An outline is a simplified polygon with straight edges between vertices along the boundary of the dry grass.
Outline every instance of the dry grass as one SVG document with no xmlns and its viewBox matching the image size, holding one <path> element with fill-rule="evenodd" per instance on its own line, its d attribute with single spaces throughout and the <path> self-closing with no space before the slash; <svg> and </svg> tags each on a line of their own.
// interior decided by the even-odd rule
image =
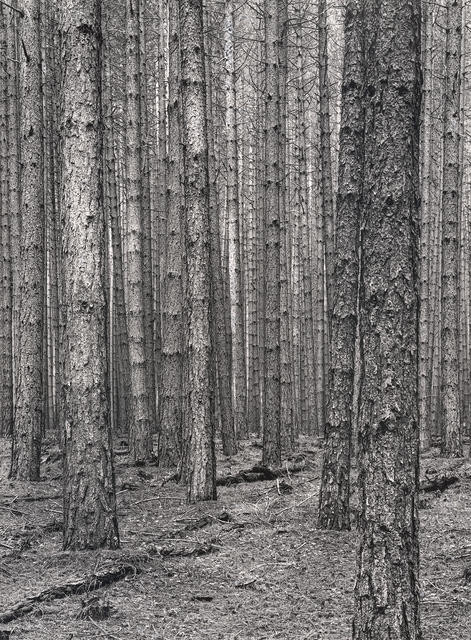
<svg viewBox="0 0 471 640">
<path fill-rule="evenodd" d="M 0 516 L 0 580 L 1 608 L 63 580 L 93 572 L 96 568 L 123 557 L 139 566 L 141 572 L 100 591 L 113 610 L 110 618 L 98 622 L 78 619 L 83 595 L 41 604 L 32 614 L 0 628 L 12 630 L 11 637 L 38 640 L 107 639 L 175 640 L 179 639 L 268 640 L 276 639 L 345 640 L 349 639 L 355 566 L 356 533 L 323 532 L 315 529 L 320 460 L 320 451 L 313 442 L 303 441 L 302 448 L 308 462 L 305 471 L 290 478 L 294 492 L 280 496 L 274 481 L 219 488 L 219 502 L 187 507 L 183 488 L 171 482 L 161 486 L 168 473 L 151 466 L 144 469 L 145 477 L 118 458 L 117 483 L 122 549 L 117 552 L 64 553 L 61 549 L 61 533 L 57 529 L 61 519 L 59 463 L 55 461 L 44 464 L 45 480 L 37 485 L 7 481 L 3 474 Z M 464 640 L 471 635 L 471 587 L 463 578 L 464 568 L 471 565 L 471 481 L 465 477 L 460 484 L 429 500 L 429 508 L 422 510 L 422 565 L 424 640 Z M 210 540 L 215 544 L 215 552 L 198 557 L 168 558 L 148 554 L 163 545 L 187 549 Z M 252 466 L 260 458 L 260 449 L 247 443 L 242 452 L 231 460 L 220 458 L 220 475 Z M 233 522 L 220 522 L 196 531 L 186 531 L 176 540 L 173 533 L 206 514 L 216 515 L 225 510 L 231 514 Z M 0 442 L 0 474 L 7 470 L 7 442 Z M 427 459 L 425 466 L 456 464 L 436 459 Z M 52 496 L 40 501 L 26 501 L 27 496 Z"/>
</svg>

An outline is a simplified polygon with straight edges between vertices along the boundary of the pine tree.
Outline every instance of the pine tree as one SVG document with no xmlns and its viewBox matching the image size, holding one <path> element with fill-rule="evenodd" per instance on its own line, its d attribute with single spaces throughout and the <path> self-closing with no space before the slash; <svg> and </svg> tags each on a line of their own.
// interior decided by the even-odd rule
<svg viewBox="0 0 471 640">
<path fill-rule="evenodd" d="M 112 453 L 107 373 L 106 320 L 107 311 L 104 283 L 105 259 L 105 227 L 102 186 L 103 154 L 101 100 L 101 2 L 97 0 L 63 0 L 60 13 L 62 79 L 63 97 L 61 119 L 63 244 L 63 332 L 61 341 L 63 366 L 62 417 L 64 424 L 64 548 L 81 549 L 119 546 Z"/>
</svg>

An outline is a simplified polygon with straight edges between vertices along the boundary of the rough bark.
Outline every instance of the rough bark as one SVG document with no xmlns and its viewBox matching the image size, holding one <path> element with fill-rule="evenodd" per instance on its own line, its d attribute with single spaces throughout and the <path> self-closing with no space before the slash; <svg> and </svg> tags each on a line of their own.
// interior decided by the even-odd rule
<svg viewBox="0 0 471 640">
<path fill-rule="evenodd" d="M 188 502 L 216 499 L 214 433 L 214 391 L 215 373 L 212 369 L 212 343 L 210 313 L 211 287 L 208 152 L 208 139 L 206 117 L 206 88 L 203 31 L 203 6 L 201 0 L 179 0 L 180 65 L 181 74 L 180 87 L 182 102 L 182 126 L 185 207 L 185 229 L 187 273 L 186 308 L 188 316 L 187 329 L 187 367 L 188 387 L 187 420 L 188 448 L 186 476 L 188 480 Z"/>
<path fill-rule="evenodd" d="M 17 385 L 12 448 L 12 461 L 10 477 L 26 480 L 39 480 L 41 437 L 43 426 L 43 338 L 44 316 L 44 220 L 42 110 L 41 38 L 40 33 L 40 0 L 25 0 L 21 5 L 24 16 L 19 22 L 20 88 L 20 143 L 21 147 L 20 194 L 22 223 L 20 233 L 19 322 L 16 348 L 18 359 Z"/>
<path fill-rule="evenodd" d="M 420 640 L 418 516 L 418 385 L 417 380 L 418 334 L 419 138 L 420 109 L 420 0 L 368 0 L 364 3 L 365 65 L 364 73 L 365 137 L 364 212 L 361 241 L 360 320 L 361 383 L 360 391 L 359 444 L 360 543 L 355 591 L 354 640 Z"/>
<path fill-rule="evenodd" d="M 141 464 L 152 456 L 152 444 L 148 358 L 149 353 L 146 347 L 146 329 L 143 285 L 144 279 L 144 243 L 142 207 L 143 184 L 142 179 L 142 144 L 140 74 L 139 3 L 135 0 L 126 0 L 126 84 L 125 125 L 126 147 L 125 157 L 126 167 L 127 262 L 128 313 L 128 328 L 131 375 L 130 457 L 134 464 Z"/>
<path fill-rule="evenodd" d="M 107 374 L 106 315 L 106 298 L 104 286 L 105 232 L 102 186 L 102 138 L 103 128 L 101 109 L 101 2 L 97 0 L 63 0 L 60 15 L 62 79 L 63 91 L 61 121 L 62 177 L 62 212 L 63 232 L 62 245 L 64 285 L 63 292 L 63 333 L 61 342 L 64 367 L 62 383 L 62 418 L 64 424 L 64 548 L 81 549 L 119 546 L 112 454 Z"/>
<path fill-rule="evenodd" d="M 179 464 L 182 444 L 183 354 L 184 328 L 183 307 L 183 278 L 182 274 L 184 242 L 182 224 L 182 202 L 180 178 L 182 169 L 180 124 L 179 69 L 178 51 L 179 47 L 178 22 L 178 8 L 175 2 L 169 2 L 169 81 L 168 86 L 169 96 L 167 116 L 168 124 L 168 151 L 166 168 L 167 186 L 165 207 L 166 211 L 166 259 L 164 265 L 164 273 L 162 329 L 162 395 L 160 407 L 159 465 L 172 466 Z"/>
<path fill-rule="evenodd" d="M 234 7 L 232 1 L 228 0 L 225 4 L 224 24 L 225 62 L 226 120 L 226 146 L 227 160 L 226 167 L 227 189 L 227 213 L 229 220 L 229 278 L 231 305 L 232 333 L 233 406 L 235 418 L 235 427 L 238 437 L 245 437 L 247 433 L 247 424 L 246 407 L 247 403 L 246 362 L 241 256 L 240 204 L 239 199 L 239 162 L 238 157 L 239 151 L 237 121 L 236 77 L 234 50 Z"/>
<path fill-rule="evenodd" d="M 207 102 L 208 141 L 209 147 L 208 163 L 210 187 L 211 260 L 212 296 L 214 344 L 217 367 L 217 385 L 223 454 L 229 456 L 237 454 L 237 441 L 233 408 L 231 382 L 232 374 L 230 346 L 232 341 L 227 339 L 227 335 L 232 338 L 230 322 L 226 322 L 227 318 L 224 291 L 224 286 L 222 270 L 221 237 L 219 221 L 220 211 L 220 204 L 217 191 L 217 182 L 214 125 L 215 115 L 213 105 L 212 95 L 213 89 L 212 66 L 208 61 L 206 67 L 208 89 Z M 205 33 L 208 33 L 210 23 L 207 17 Z M 212 59 L 212 52 L 209 48 L 209 58 Z M 208 37 L 208 48 L 210 43 Z"/>
<path fill-rule="evenodd" d="M 265 42 L 264 60 L 265 66 L 265 106 L 264 143 L 265 163 L 264 186 L 265 258 L 264 281 L 265 292 L 264 353 L 263 418 L 263 449 L 262 462 L 268 466 L 279 466 L 281 459 L 280 421 L 281 399 L 280 368 L 280 217 L 280 193 L 279 170 L 280 130 L 279 62 L 278 53 L 279 25 L 278 0 L 264 0 Z"/>
<path fill-rule="evenodd" d="M 340 139 L 339 182 L 337 201 L 337 226 L 331 325 L 331 348 L 328 401 L 323 468 L 319 504 L 319 526 L 323 528 L 348 529 L 350 525 L 349 510 L 350 478 L 350 453 L 353 430 L 352 418 L 355 364 L 355 342 L 357 323 L 357 303 L 358 291 L 360 218 L 362 210 L 364 132 L 364 114 L 361 91 L 363 80 L 363 37 L 361 25 L 361 4 L 356 0 L 351 0 L 346 4 L 345 23 L 345 42 Z"/>
<path fill-rule="evenodd" d="M 460 155 L 460 106 L 461 72 L 462 4 L 459 0 L 449 0 L 447 4 L 447 19 L 445 53 L 445 84 L 443 126 L 443 175 L 442 198 L 443 222 L 442 251 L 441 332 L 442 348 L 441 357 L 442 377 L 441 381 L 442 401 L 442 453 L 448 456 L 461 457 L 463 453 L 461 427 L 458 356 L 459 342 L 459 323 L 458 312 L 459 306 L 458 279 L 459 265 L 458 261 L 459 253 L 458 231 L 459 223 L 461 174 Z"/>
</svg>

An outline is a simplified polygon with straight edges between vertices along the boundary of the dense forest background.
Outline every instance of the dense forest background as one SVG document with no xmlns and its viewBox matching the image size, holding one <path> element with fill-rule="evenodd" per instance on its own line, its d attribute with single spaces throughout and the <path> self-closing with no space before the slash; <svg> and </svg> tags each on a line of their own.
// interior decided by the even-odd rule
<svg viewBox="0 0 471 640">
<path fill-rule="evenodd" d="M 72 634 L 60 636 L 61 613 L 51 604 L 38 628 L 30 616 L 22 627 L 5 626 L 5 637 L 84 637 L 92 631 L 111 638 L 138 637 L 131 621 L 136 614 L 144 638 L 344 638 L 352 615 L 349 600 L 355 574 L 351 551 L 357 549 L 353 639 L 420 640 L 422 610 L 426 638 L 464 638 L 469 620 L 469 546 L 454 536 L 471 537 L 469 517 L 471 389 L 471 194 L 469 10 L 467 3 L 387 0 L 179 0 L 0 0 L 0 431 L 2 590 L 6 603 L 0 623 L 17 624 L 44 602 L 85 593 L 77 622 L 71 603 L 64 608 Z M 87 594 L 113 582 L 120 615 L 106 598 Z M 419 508 L 423 510 L 423 583 L 419 590 Z M 149 598 L 160 601 L 162 625 L 148 618 Z M 139 593 L 126 610 L 128 580 Z M 229 579 L 233 567 L 245 573 Z"/>
</svg>

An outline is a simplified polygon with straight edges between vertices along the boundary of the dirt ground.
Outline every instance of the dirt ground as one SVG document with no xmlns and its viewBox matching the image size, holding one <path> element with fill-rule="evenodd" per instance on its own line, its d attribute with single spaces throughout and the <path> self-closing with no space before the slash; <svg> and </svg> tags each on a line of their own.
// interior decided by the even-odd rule
<svg viewBox="0 0 471 640">
<path fill-rule="evenodd" d="M 151 466 L 141 469 L 128 468 L 125 455 L 118 455 L 116 461 L 119 518 L 122 548 L 115 552 L 62 552 L 61 543 L 60 461 L 56 448 L 50 448 L 43 457 L 43 481 L 37 484 L 13 482 L 7 479 L 9 444 L 0 440 L 0 615 L 13 604 L 42 590 L 124 563 L 134 569 L 125 579 L 93 592 L 110 616 L 98 621 L 78 618 L 90 595 L 75 595 L 40 603 L 27 615 L 0 626 L 0 638 L 45 640 L 112 639 L 175 640 L 179 639 L 268 640 L 349 640 L 355 570 L 356 533 L 323 532 L 315 528 L 321 453 L 315 442 L 303 439 L 299 450 L 307 462 L 304 470 L 284 480 L 294 489 L 288 494 L 274 480 L 219 488 L 218 502 L 186 506 L 184 489 L 173 482 L 162 484 L 170 472 Z M 466 640 L 471 637 L 471 464 L 463 461 L 446 461 L 432 455 L 423 460 L 423 472 L 433 473 L 459 469 L 460 481 L 443 492 L 423 494 L 421 513 L 422 577 L 424 640 Z M 241 452 L 230 460 L 219 456 L 218 476 L 250 467 L 261 459 L 258 443 L 246 442 Z M 192 530 L 204 516 L 211 516 L 204 527 Z"/>
</svg>

